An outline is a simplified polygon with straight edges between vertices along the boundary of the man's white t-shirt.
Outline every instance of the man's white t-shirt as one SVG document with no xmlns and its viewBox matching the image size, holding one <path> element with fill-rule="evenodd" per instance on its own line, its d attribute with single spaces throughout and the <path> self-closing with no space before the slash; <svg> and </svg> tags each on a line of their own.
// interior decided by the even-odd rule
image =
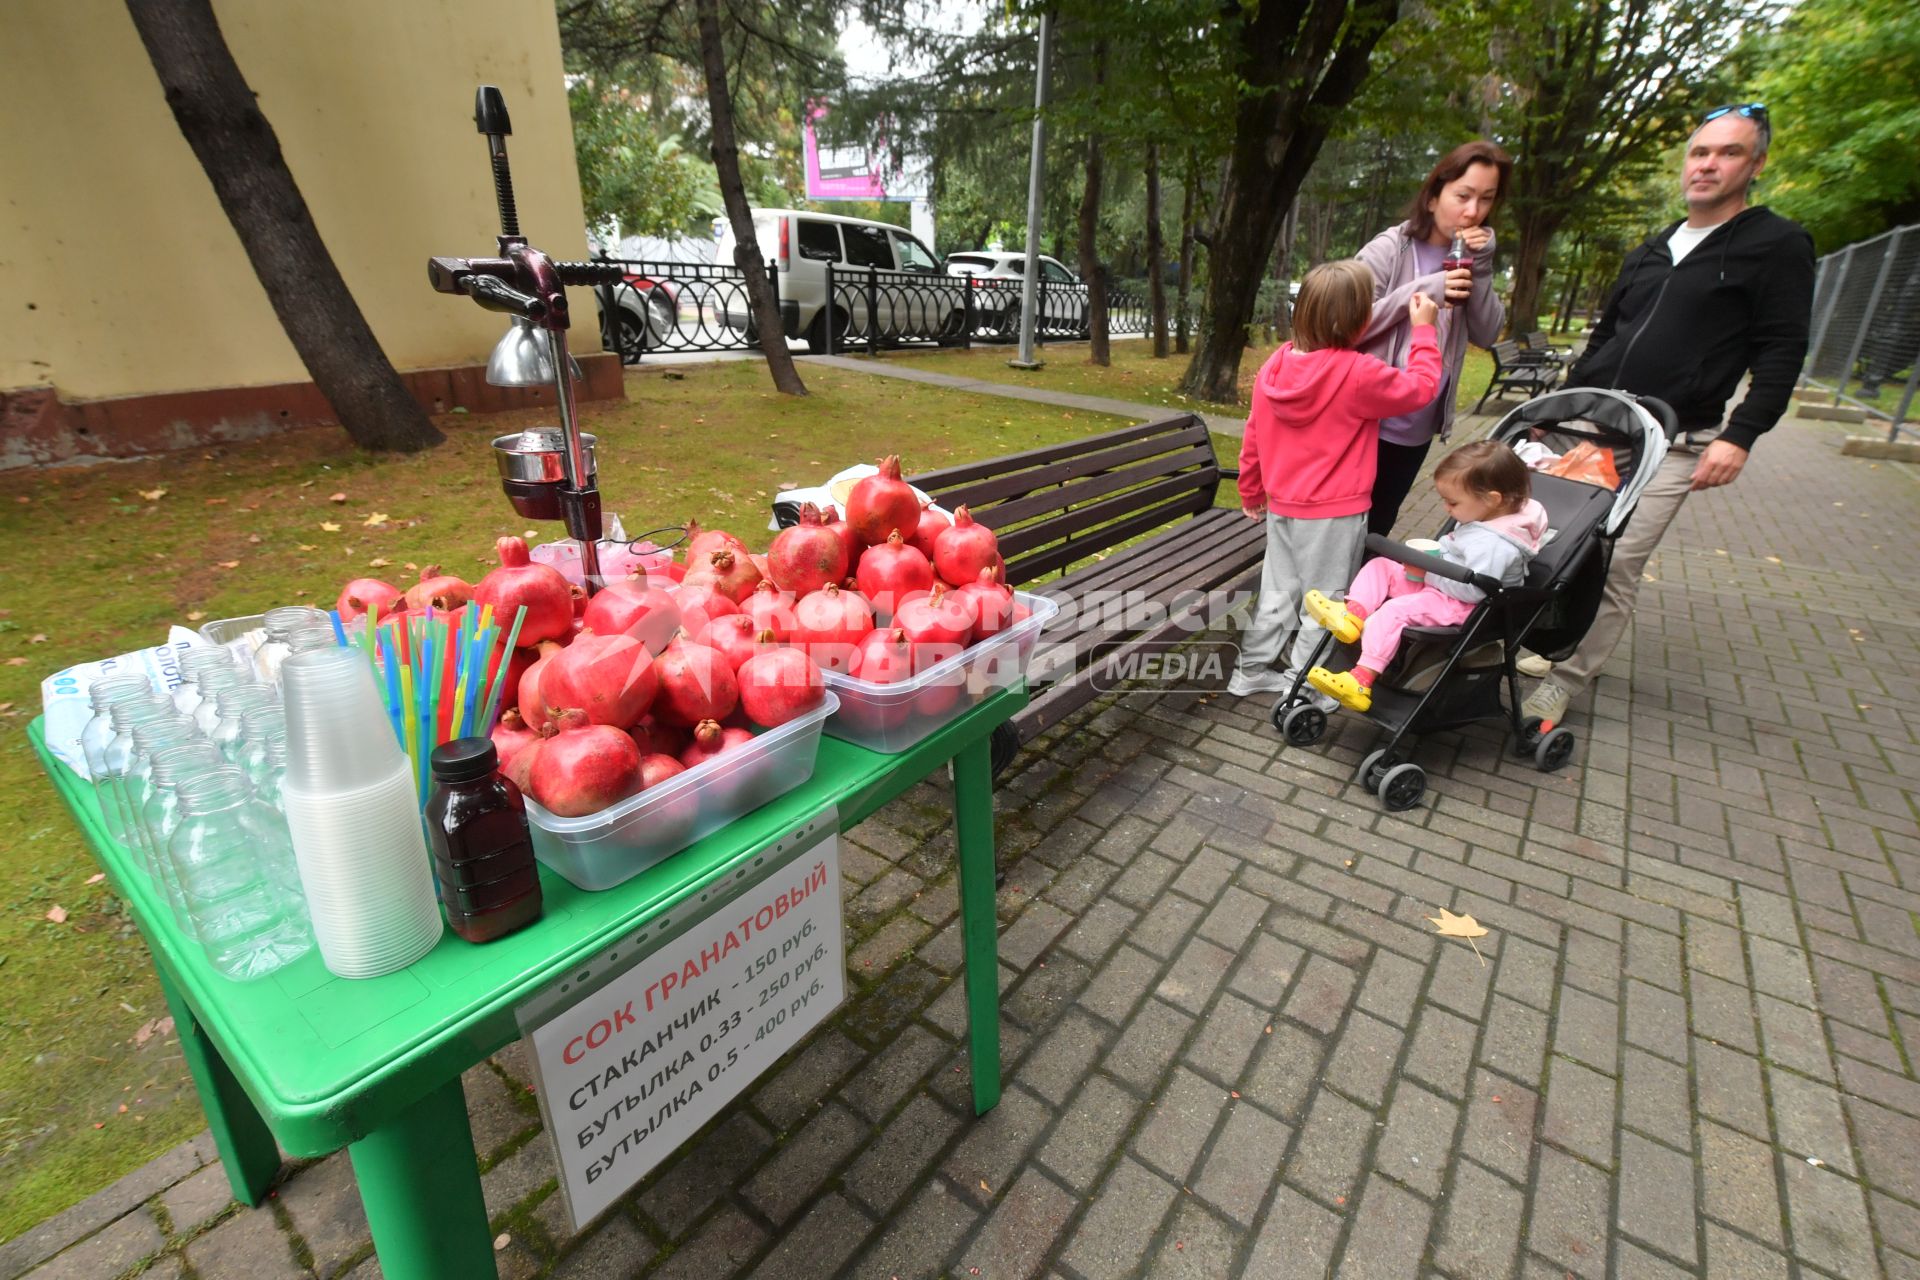
<svg viewBox="0 0 1920 1280">
<path fill-rule="evenodd" d="M 1727 220 L 1723 218 L 1722 222 L 1703 227 L 1696 227 L 1684 222 L 1670 235 L 1668 246 L 1671 259 L 1676 266 L 1702 241 Z"/>
</svg>

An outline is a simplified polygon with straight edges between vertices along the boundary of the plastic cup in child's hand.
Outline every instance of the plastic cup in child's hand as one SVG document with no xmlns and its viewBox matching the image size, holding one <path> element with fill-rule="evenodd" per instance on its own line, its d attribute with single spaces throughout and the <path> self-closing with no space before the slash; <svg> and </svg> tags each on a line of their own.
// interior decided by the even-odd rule
<svg viewBox="0 0 1920 1280">
<path fill-rule="evenodd" d="M 1443 555 L 1443 549 L 1438 541 L 1428 539 L 1409 539 L 1403 544 L 1412 549 L 1417 550 L 1429 555 Z M 1425 570 L 1410 564 L 1403 566 L 1404 575 L 1410 583 L 1425 585 Z"/>
</svg>

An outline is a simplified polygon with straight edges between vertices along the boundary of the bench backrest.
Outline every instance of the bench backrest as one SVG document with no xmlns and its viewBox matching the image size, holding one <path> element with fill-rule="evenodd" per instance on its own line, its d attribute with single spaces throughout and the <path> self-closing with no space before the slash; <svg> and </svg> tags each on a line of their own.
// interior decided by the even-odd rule
<svg viewBox="0 0 1920 1280">
<path fill-rule="evenodd" d="M 1495 342 L 1492 349 L 1497 363 L 1504 367 L 1510 367 L 1520 362 L 1523 357 L 1523 350 L 1519 342 L 1512 340 Z"/>
<path fill-rule="evenodd" d="M 1222 475 L 1207 424 L 1194 414 L 1184 414 L 1056 445 L 908 477 L 948 511 L 964 503 L 976 519 L 996 531 L 1010 584 L 1022 585 L 1164 525 L 1210 509 Z"/>
</svg>

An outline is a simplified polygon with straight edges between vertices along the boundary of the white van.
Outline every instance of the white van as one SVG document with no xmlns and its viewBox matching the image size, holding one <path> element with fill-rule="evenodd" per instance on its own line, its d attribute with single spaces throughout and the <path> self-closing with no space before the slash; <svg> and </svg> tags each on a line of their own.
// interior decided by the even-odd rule
<svg viewBox="0 0 1920 1280">
<path fill-rule="evenodd" d="M 965 285 L 946 274 L 930 249 L 906 229 L 872 220 L 790 209 L 756 209 L 753 214 L 757 242 L 764 260 L 775 267 L 779 302 L 786 337 L 804 339 L 812 353 L 827 351 L 827 265 L 834 264 L 836 296 L 833 312 L 837 346 L 864 341 L 868 333 L 868 267 L 875 268 L 874 300 L 883 341 L 959 339 L 965 326 Z M 729 289 L 723 303 L 724 321 L 729 327 L 753 332 L 744 291 Z M 735 240 L 729 225 L 723 227 L 716 249 L 716 264 L 732 266 Z"/>
</svg>

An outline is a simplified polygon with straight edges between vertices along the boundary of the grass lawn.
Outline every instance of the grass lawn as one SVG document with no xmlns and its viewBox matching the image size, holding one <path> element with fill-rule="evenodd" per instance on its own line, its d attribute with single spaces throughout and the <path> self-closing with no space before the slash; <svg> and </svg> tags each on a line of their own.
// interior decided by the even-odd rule
<svg viewBox="0 0 1920 1280">
<path fill-rule="evenodd" d="M 14 549 L 0 570 L 0 827 L 11 833 L 0 871 L 0 1155 L 0 1239 L 6 1239 L 91 1194 L 204 1126 L 176 1040 L 162 1033 L 135 1044 L 137 1031 L 166 1012 L 143 945 L 95 868 L 29 749 L 23 728 L 38 710 L 40 678 L 68 665 L 160 641 L 169 623 L 250 614 L 280 603 L 331 604 L 345 580 L 367 573 L 405 585 L 429 562 L 474 581 L 485 571 L 496 536 L 529 531 L 500 495 L 488 438 L 543 419 L 531 411 L 482 419 L 450 414 L 439 421 L 451 438 L 431 454 L 396 458 L 360 453 L 334 428 L 130 463 L 0 474 L 0 532 Z M 899 451 L 910 472 L 1034 447 L 1121 425 L 1114 419 L 816 367 L 804 370 L 812 396 L 793 400 L 772 393 L 762 365 L 748 361 L 629 374 L 627 403 L 583 406 L 584 425 L 597 434 L 604 505 L 634 532 L 695 518 L 765 545 L 769 501 L 782 482 L 817 483 L 846 465 Z M 55 905 L 69 913 L 64 924 L 46 918 Z"/>
<path fill-rule="evenodd" d="M 1014 369 L 1007 364 L 1015 349 L 1005 346 L 976 346 L 968 349 L 888 354 L 879 358 L 885 363 L 989 381 L 1055 389 L 1069 393 L 1108 396 L 1170 410 L 1244 415 L 1255 376 L 1277 344 L 1249 346 L 1240 363 L 1238 403 L 1227 405 L 1189 399 L 1178 391 L 1190 357 L 1175 355 L 1156 360 L 1146 339 L 1125 339 L 1111 342 L 1112 365 L 1104 369 L 1089 362 L 1087 343 L 1052 344 L 1039 349 L 1045 367 L 1038 370 Z M 1492 358 L 1489 352 L 1470 346 L 1455 400 L 1461 411 L 1472 409 L 1492 377 Z"/>
</svg>

